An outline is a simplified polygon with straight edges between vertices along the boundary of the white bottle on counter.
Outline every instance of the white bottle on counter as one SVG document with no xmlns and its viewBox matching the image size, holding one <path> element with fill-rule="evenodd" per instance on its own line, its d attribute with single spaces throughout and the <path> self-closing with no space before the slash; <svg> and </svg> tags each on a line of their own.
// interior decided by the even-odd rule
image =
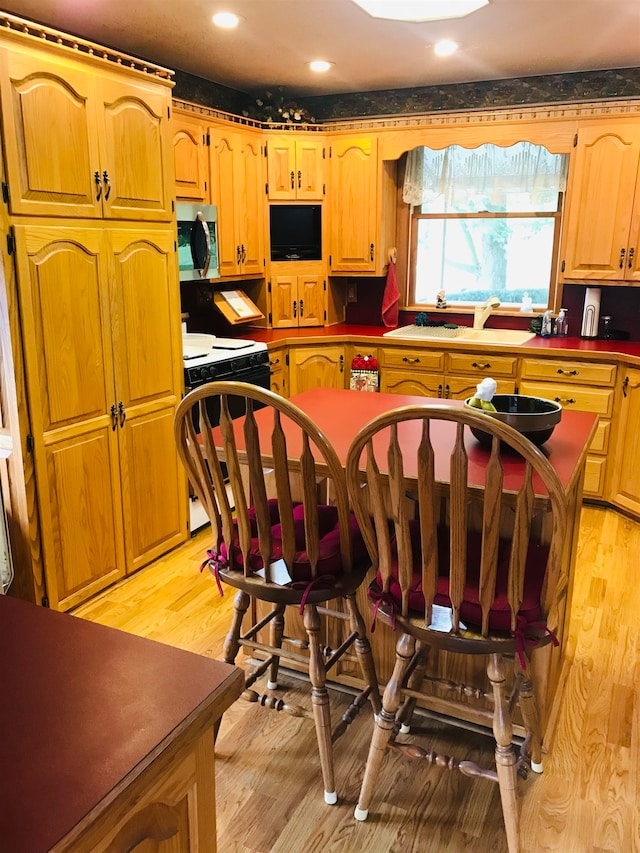
<svg viewBox="0 0 640 853">
<path fill-rule="evenodd" d="M 557 319 L 555 323 L 555 334 L 558 336 L 564 336 L 568 335 L 568 322 L 566 317 L 567 309 L 565 308 L 561 308 Z"/>
</svg>

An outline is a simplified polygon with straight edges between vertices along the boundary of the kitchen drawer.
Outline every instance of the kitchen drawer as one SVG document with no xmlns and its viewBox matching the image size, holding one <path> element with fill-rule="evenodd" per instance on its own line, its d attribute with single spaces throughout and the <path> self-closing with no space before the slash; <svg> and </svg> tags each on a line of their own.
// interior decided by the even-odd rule
<svg viewBox="0 0 640 853">
<path fill-rule="evenodd" d="M 513 357 L 486 355 L 480 355 L 472 353 L 449 353 L 447 357 L 448 361 L 447 373 L 452 372 L 471 377 L 477 376 L 479 382 L 485 377 L 495 377 L 500 376 L 515 377 L 517 370 L 517 358 Z"/>
<path fill-rule="evenodd" d="M 444 366 L 445 354 L 442 352 L 434 352 L 427 350 L 405 349 L 382 349 L 380 353 L 380 366 L 416 369 L 421 371 L 424 370 L 432 372 L 444 373 Z"/>
<path fill-rule="evenodd" d="M 604 493 L 606 466 L 606 457 L 602 456 L 588 456 L 585 467 L 584 491 L 588 496 L 595 497 L 603 497 Z"/>
<path fill-rule="evenodd" d="M 596 363 L 576 361 L 568 361 L 551 359 L 547 360 L 523 358 L 522 362 L 521 379 L 557 380 L 567 383 L 585 383 L 594 385 L 613 386 L 615 381 L 616 365 L 608 363 Z"/>
<path fill-rule="evenodd" d="M 592 387 L 544 382 L 535 382 L 521 381 L 518 389 L 521 394 L 539 397 L 559 402 L 564 408 L 595 413 L 607 417 L 611 417 L 613 409 L 614 389 L 596 388 Z"/>
</svg>

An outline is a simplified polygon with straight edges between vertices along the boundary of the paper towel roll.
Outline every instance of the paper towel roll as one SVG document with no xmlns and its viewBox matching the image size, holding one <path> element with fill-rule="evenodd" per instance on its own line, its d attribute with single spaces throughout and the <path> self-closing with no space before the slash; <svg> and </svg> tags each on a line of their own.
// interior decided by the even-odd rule
<svg viewBox="0 0 640 853">
<path fill-rule="evenodd" d="M 590 337 L 595 338 L 598 334 L 599 314 L 600 310 L 601 288 L 587 287 L 586 290 L 581 333 L 582 337 Z"/>
</svg>

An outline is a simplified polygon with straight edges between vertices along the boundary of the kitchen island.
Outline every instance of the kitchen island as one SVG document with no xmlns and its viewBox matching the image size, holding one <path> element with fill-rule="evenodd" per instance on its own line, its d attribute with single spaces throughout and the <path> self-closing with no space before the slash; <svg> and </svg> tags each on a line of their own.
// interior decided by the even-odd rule
<svg viewBox="0 0 640 853">
<path fill-rule="evenodd" d="M 3 656 L 2 691 L 0 695 L 0 724 L 3 734 L 0 751 L 0 848 L 7 853 L 38 853 L 67 851 L 125 853 L 148 841 L 156 851 L 186 849 L 209 853 L 216 851 L 214 764 L 214 725 L 243 690 L 244 680 L 240 669 L 207 658 L 0 595 L 0 646 Z"/>
</svg>

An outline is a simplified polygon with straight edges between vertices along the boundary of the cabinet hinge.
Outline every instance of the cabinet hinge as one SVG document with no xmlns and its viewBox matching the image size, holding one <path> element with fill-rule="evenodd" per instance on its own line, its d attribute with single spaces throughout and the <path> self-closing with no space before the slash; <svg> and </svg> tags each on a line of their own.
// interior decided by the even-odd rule
<svg viewBox="0 0 640 853">
<path fill-rule="evenodd" d="M 272 314 L 270 311 L 268 315 L 268 320 L 269 326 L 272 326 Z"/>
<path fill-rule="evenodd" d="M 208 182 L 206 181 L 205 180 L 204 185 L 205 193 L 208 189 Z"/>
<path fill-rule="evenodd" d="M 167 108 L 167 114 L 169 120 L 171 117 L 171 109 L 169 105 Z"/>
<path fill-rule="evenodd" d="M 323 184 L 323 195 L 326 195 L 326 184 Z"/>
<path fill-rule="evenodd" d="M 270 279 L 268 282 L 267 288 L 268 286 L 268 293 L 271 294 L 272 290 L 272 284 Z"/>
<path fill-rule="evenodd" d="M 289 358 L 289 354 L 287 353 L 285 357 L 285 365 L 288 366 L 289 366 L 290 363 Z"/>
<path fill-rule="evenodd" d="M 565 260 L 563 260 L 561 264 L 561 272 L 563 272 L 564 274 L 565 268 Z"/>
<path fill-rule="evenodd" d="M 326 159 L 326 150 L 324 146 L 323 145 L 322 153 L 323 159 Z"/>
<path fill-rule="evenodd" d="M 329 265 L 331 268 L 332 264 L 332 257 L 330 254 L 329 259 Z"/>
<path fill-rule="evenodd" d="M 329 158 L 333 157 L 332 156 L 332 146 L 329 146 Z"/>
<path fill-rule="evenodd" d="M 326 293 L 327 287 L 327 283 L 325 279 L 323 283 L 323 288 Z"/>
<path fill-rule="evenodd" d="M 175 203 L 173 199 L 171 202 L 171 206 L 172 212 L 175 212 Z"/>
<path fill-rule="evenodd" d="M 211 143 L 211 139 L 210 134 L 211 133 L 207 132 L 206 137 L 206 146 L 209 147 L 210 147 Z"/>
<path fill-rule="evenodd" d="M 178 253 L 177 252 L 177 241 L 174 241 L 174 252 Z"/>
<path fill-rule="evenodd" d="M 265 143 L 264 150 L 264 157 L 267 157 L 268 155 L 268 143 Z"/>
<path fill-rule="evenodd" d="M 327 318 L 327 313 L 325 309 L 324 314 L 324 321 L 326 324 Z"/>
<path fill-rule="evenodd" d="M 7 252 L 9 256 L 13 255 L 15 251 L 15 241 L 13 236 L 13 232 L 12 228 L 7 234 L 6 240 L 7 244 Z"/>
<path fill-rule="evenodd" d="M 265 185 L 265 194 L 268 195 L 269 191 L 269 186 L 267 182 Z"/>
<path fill-rule="evenodd" d="M 25 443 L 26 445 L 26 449 L 28 453 L 33 453 L 34 449 L 34 440 L 32 435 L 31 434 L 27 434 Z"/>
<path fill-rule="evenodd" d="M 578 133 L 576 132 L 574 136 L 573 145 L 573 147 L 577 147 L 578 141 Z"/>
<path fill-rule="evenodd" d="M 43 607 L 48 608 L 50 607 L 50 603 L 48 598 L 47 596 L 43 596 L 41 600 L 41 603 Z"/>
<path fill-rule="evenodd" d="M 2 198 L 6 205 L 9 203 L 10 196 L 8 183 L 5 181 L 3 181 L 1 187 L 2 185 Z"/>
</svg>

